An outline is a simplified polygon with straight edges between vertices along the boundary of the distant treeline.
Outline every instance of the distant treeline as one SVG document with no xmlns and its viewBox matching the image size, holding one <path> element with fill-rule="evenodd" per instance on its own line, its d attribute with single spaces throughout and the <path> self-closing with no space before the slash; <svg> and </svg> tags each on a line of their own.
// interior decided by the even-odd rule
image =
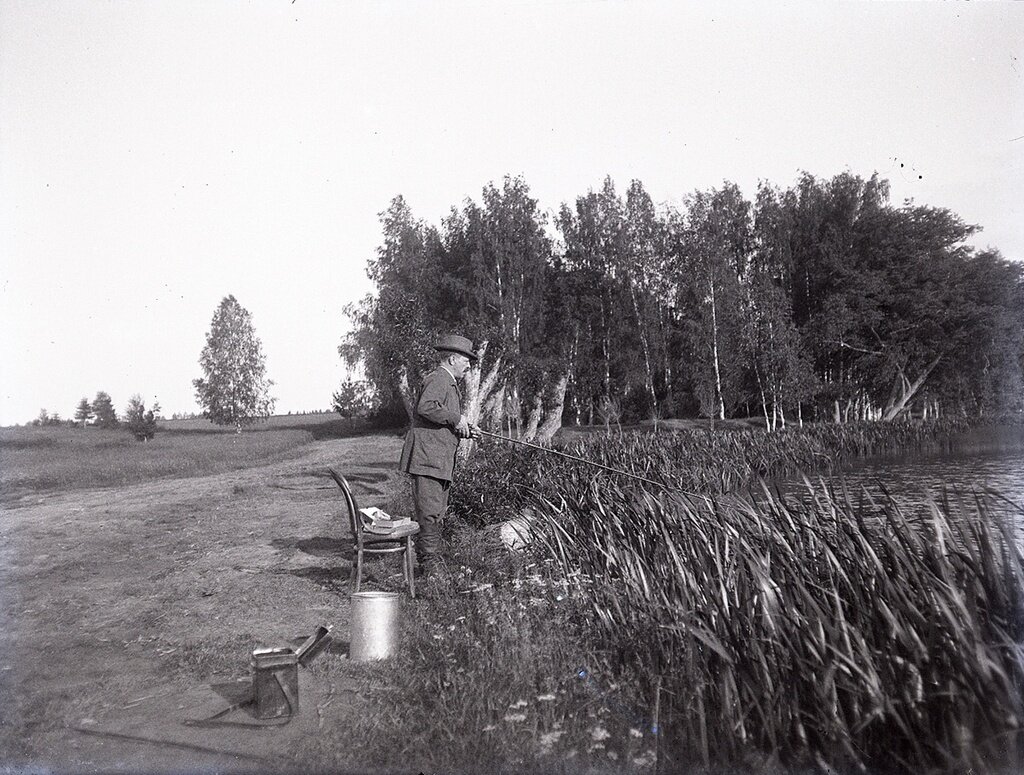
<svg viewBox="0 0 1024 775">
<path fill-rule="evenodd" d="M 329 409 L 315 409 L 317 410 L 289 411 L 283 415 L 271 415 L 281 417 L 294 415 L 299 416 L 314 415 L 333 414 L 335 410 Z M 175 412 L 170 416 L 169 420 L 181 420 L 206 419 L 202 413 L 198 412 Z"/>
<path fill-rule="evenodd" d="M 514 423 L 527 436 L 549 437 L 562 422 L 587 423 L 701 415 L 716 418 L 762 415 L 770 429 L 798 419 L 843 421 L 1020 410 L 1024 393 L 1024 270 L 992 249 L 977 251 L 964 243 L 977 229 L 947 209 L 889 201 L 888 181 L 844 173 L 827 180 L 804 174 L 786 190 L 763 182 L 750 202 L 732 182 L 657 207 L 638 180 L 620 197 L 611 179 L 561 208 L 551 224 L 518 176 L 484 188 L 481 202 L 467 201 L 435 226 L 416 218 L 400 195 L 382 215 L 383 241 L 367 270 L 378 291 L 347 310 L 355 325 L 338 351 L 350 365 L 360 361 L 385 406 L 408 409 L 419 378 L 432 359 L 431 344 L 441 332 L 461 332 L 479 342 L 483 357 L 467 388 L 470 413 L 486 424 Z"/>
</svg>

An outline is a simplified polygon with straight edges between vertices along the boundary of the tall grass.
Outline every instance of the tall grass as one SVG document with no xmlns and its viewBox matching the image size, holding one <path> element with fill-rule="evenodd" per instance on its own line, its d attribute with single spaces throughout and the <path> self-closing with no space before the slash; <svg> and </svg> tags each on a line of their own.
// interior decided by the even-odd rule
<svg viewBox="0 0 1024 775">
<path fill-rule="evenodd" d="M 845 771 L 985 771 L 990 766 L 1020 767 L 1024 750 L 1024 557 L 1009 520 L 998 517 L 985 501 L 948 498 L 931 504 L 926 520 L 913 520 L 888 496 L 855 503 L 845 495 L 810 487 L 808 499 L 789 502 L 766 489 L 757 500 L 741 497 L 691 498 L 643 493 L 610 484 L 563 490 L 557 499 L 539 498 L 534 508 L 542 520 L 541 545 L 557 559 L 566 580 L 584 578 L 601 646 L 617 651 L 629 673 L 641 666 L 663 681 L 667 718 L 662 727 L 666 745 L 678 762 L 733 766 L 759 754 L 789 766 L 817 765 Z"/>
<path fill-rule="evenodd" d="M 632 433 L 591 435 L 574 442 L 563 451 L 663 483 L 668 487 L 703 493 L 722 493 L 742 488 L 752 481 L 793 476 L 797 471 L 818 472 L 832 470 L 856 458 L 892 452 L 947 446 L 968 427 L 966 422 L 954 419 L 928 422 L 824 424 L 784 430 L 772 433 L 756 430 L 682 430 L 665 433 Z M 452 486 L 453 512 L 466 522 L 477 525 L 503 520 L 520 510 L 535 493 L 557 496 L 564 486 L 582 485 L 595 477 L 613 476 L 585 466 L 506 442 L 488 441 L 471 459 Z"/>
<path fill-rule="evenodd" d="M 80 489 L 85 487 L 128 485 L 157 478 L 200 476 L 270 463 L 312 440 L 308 432 L 297 430 L 234 434 L 186 434 L 160 433 L 150 442 L 138 442 L 128 432 L 93 429 L 46 428 L 19 428 L 0 430 L 0 499 L 10 501 L 24 494 Z"/>
<path fill-rule="evenodd" d="M 672 768 L 753 769 L 776 766 L 831 771 L 918 772 L 1015 771 L 1024 764 L 1024 555 L 1014 532 L 1024 520 L 1022 506 L 951 493 L 928 503 L 925 514 L 905 512 L 888 494 L 849 493 L 807 483 L 804 493 L 784 497 L 760 482 L 806 471 L 831 471 L 856 457 L 949 446 L 967 423 L 817 425 L 775 433 L 740 431 L 591 436 L 567 448 L 580 456 L 662 482 L 676 492 L 644 490 L 630 481 L 520 447 L 486 446 L 452 488 L 456 511 L 469 525 L 486 525 L 530 508 L 538 518 L 535 557 L 556 559 L 558 581 L 568 584 L 589 613 L 588 649 L 605 655 L 612 674 L 628 682 L 639 706 L 661 706 L 660 764 Z"/>
</svg>

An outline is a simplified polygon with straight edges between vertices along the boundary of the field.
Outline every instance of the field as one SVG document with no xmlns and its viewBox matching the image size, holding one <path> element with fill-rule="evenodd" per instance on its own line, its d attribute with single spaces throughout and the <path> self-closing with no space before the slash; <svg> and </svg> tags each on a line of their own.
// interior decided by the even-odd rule
<svg viewBox="0 0 1024 775">
<path fill-rule="evenodd" d="M 307 430 L 317 438 L 340 437 L 356 434 L 366 429 L 368 423 L 359 419 L 344 419 L 332 412 L 275 415 L 248 426 L 245 431 Z M 236 433 L 232 426 L 218 426 L 211 421 L 201 418 L 165 419 L 158 422 L 160 428 L 173 432 L 210 433 Z"/>
<path fill-rule="evenodd" d="M 0 502 L 10 504 L 39 494 L 88 488 L 130 485 L 161 478 L 193 477 L 255 466 L 279 460 L 312 441 L 312 434 L 303 430 L 215 434 L 158 433 L 154 439 L 141 444 L 125 431 L 115 430 L 51 428 L 0 429 L 0 465 L 3 469 Z"/>
<path fill-rule="evenodd" d="M 4 447 L 5 460 L 18 460 L 16 469 L 4 468 L 5 492 L 21 492 L 29 481 L 40 488 L 9 501 L 3 513 L 0 624 L 0 762 L 6 768 L 63 771 L 174 772 L 281 769 L 282 742 L 310 732 L 301 723 L 270 736 L 262 729 L 192 729 L 179 722 L 202 717 L 226 705 L 223 687 L 248 674 L 248 655 L 257 643 L 272 644 L 307 634 L 322 622 L 347 631 L 347 528 L 341 520 L 337 490 L 323 475 L 328 464 L 345 471 L 368 503 L 382 502 L 400 482 L 392 472 L 401 442 L 395 435 L 313 442 L 306 432 L 281 431 L 212 437 L 159 434 L 153 442 L 122 445 L 103 435 L 91 436 L 96 445 L 82 444 L 79 432 L 66 430 L 62 441 L 43 428 L 19 433 L 40 433 L 41 446 Z M 317 680 L 309 687 L 306 723 L 339 723 L 344 702 L 328 702 L 328 693 L 348 680 L 342 668 L 335 680 Z M 97 488 L 92 480 L 112 462 L 130 473 L 131 483 Z M 192 476 L 205 459 L 213 461 L 213 475 Z M 190 459 L 176 470 L 169 464 L 194 445 Z M 17 476 L 17 488 L 8 489 L 8 476 Z M 317 702 L 328 704 L 318 716 Z"/>
<path fill-rule="evenodd" d="M 337 490 L 324 475 L 330 465 L 347 474 L 363 504 L 408 514 L 408 485 L 393 471 L 402 440 L 395 433 L 315 440 L 309 430 L 264 430 L 236 435 L 168 430 L 151 442 L 121 445 L 103 436 L 20 429 L 2 436 L 4 499 L 0 571 L 0 724 L 0 763 L 15 771 L 228 772 L 752 772 L 840 771 L 959 772 L 1018 761 L 1021 677 L 1012 646 L 1021 624 L 1021 557 L 1007 554 L 1000 529 L 975 508 L 937 503 L 933 527 L 914 526 L 880 503 L 891 527 L 880 532 L 858 521 L 859 506 L 820 491 L 811 512 L 797 505 L 724 496 L 708 500 L 653 494 L 491 444 L 482 448 L 455 494 L 457 510 L 472 529 L 449 523 L 451 577 L 404 607 L 402 654 L 375 667 L 348 663 L 347 536 Z M 772 438 L 751 430 L 711 434 L 698 425 L 662 437 L 588 434 L 572 448 L 594 458 L 713 493 L 759 465 L 769 473 L 818 456 L 822 442 L 863 454 L 890 444 L 934 441 L 950 430 L 901 428 L 873 437 L 871 429 L 823 430 Z M 236 712 L 231 723 L 190 727 L 244 694 L 253 647 L 297 640 L 321 623 L 335 626 L 339 641 L 301 677 L 301 712 L 293 723 L 276 729 L 255 728 Z M 526 553 L 508 554 L 492 524 L 525 508 L 534 510 L 538 539 Z M 371 566 L 371 588 L 398 589 L 397 562 Z M 976 549 L 962 545 L 963 530 L 974 531 Z M 878 759 L 889 743 L 899 758 Z"/>
</svg>

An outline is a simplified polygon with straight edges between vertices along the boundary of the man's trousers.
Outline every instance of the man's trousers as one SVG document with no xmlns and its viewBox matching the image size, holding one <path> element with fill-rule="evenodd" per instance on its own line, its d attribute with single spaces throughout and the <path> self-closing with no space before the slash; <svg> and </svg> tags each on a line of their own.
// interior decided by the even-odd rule
<svg viewBox="0 0 1024 775">
<path fill-rule="evenodd" d="M 415 540 L 418 560 L 421 566 L 429 566 L 437 563 L 441 553 L 441 521 L 447 508 L 450 482 L 423 475 L 413 475 L 413 496 L 415 508 L 415 521 L 420 525 L 420 531 Z"/>
</svg>

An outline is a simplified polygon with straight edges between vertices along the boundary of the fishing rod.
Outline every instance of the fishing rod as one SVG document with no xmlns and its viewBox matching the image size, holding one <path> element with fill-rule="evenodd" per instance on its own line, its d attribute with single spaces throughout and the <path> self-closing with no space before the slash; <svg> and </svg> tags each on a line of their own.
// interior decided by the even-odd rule
<svg viewBox="0 0 1024 775">
<path fill-rule="evenodd" d="M 616 474 L 654 485 L 661 488 L 689 495 L 707 498 L 707 496 L 699 493 L 694 493 L 653 480 L 574 455 L 507 436 L 490 432 L 477 428 L 476 431 L 481 435 L 514 443 L 598 468 Z"/>
</svg>

